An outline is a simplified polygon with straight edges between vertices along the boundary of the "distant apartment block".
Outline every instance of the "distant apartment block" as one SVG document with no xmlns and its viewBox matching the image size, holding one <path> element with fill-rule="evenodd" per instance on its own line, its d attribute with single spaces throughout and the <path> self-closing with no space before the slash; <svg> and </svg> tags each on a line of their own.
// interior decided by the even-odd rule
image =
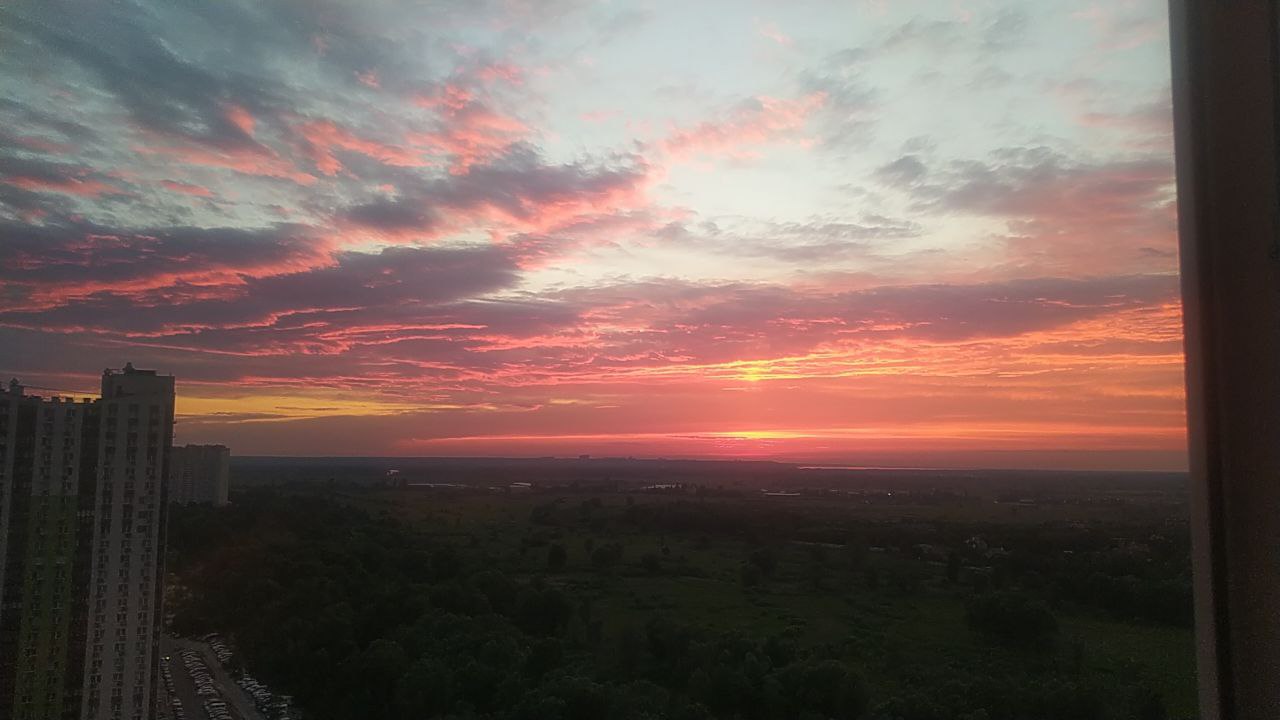
<svg viewBox="0 0 1280 720">
<path fill-rule="evenodd" d="M 173 448 L 170 462 L 168 502 L 182 504 L 197 503 L 221 506 L 228 504 L 230 461 L 230 449 L 221 445 L 188 445 Z"/>
<path fill-rule="evenodd" d="M 16 720 L 148 720 L 152 718 L 161 613 L 167 469 L 173 430 L 174 378 L 127 366 L 122 370 L 104 370 L 100 399 L 76 401 L 27 395 L 16 380 L 0 391 L 0 718 Z"/>
</svg>

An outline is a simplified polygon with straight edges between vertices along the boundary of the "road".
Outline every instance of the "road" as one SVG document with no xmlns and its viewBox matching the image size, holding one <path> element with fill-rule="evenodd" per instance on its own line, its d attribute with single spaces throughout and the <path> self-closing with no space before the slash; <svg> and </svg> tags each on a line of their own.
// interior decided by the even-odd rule
<svg viewBox="0 0 1280 720">
<path fill-rule="evenodd" d="M 196 692 L 196 688 L 179 654 L 184 649 L 191 649 L 200 654 L 212 677 L 216 688 L 230 708 L 234 720 L 268 720 L 257 708 L 251 697 L 240 688 L 222 667 L 211 648 L 205 643 L 193 640 L 179 639 L 166 636 L 161 643 L 161 655 L 166 658 L 173 679 L 175 692 L 182 703 L 187 720 L 209 720 L 203 705 L 203 699 Z"/>
</svg>

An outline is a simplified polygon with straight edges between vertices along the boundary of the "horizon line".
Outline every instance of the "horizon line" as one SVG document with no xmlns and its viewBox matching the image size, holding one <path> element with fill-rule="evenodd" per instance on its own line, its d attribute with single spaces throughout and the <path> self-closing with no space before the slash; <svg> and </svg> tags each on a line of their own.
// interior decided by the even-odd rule
<svg viewBox="0 0 1280 720">
<path fill-rule="evenodd" d="M 276 455 L 247 454 L 236 456 L 233 452 L 231 461 L 248 459 L 299 460 L 453 460 L 562 461 L 585 462 L 601 461 L 739 463 L 780 465 L 799 470 L 827 471 L 970 472 L 1002 472 L 1097 473 L 1189 474 L 1189 469 L 1094 468 L 1090 469 L 1036 467 L 942 466 L 923 467 L 915 466 L 837 464 L 806 461 L 794 461 L 763 458 L 730 458 L 671 456 L 627 456 L 583 454 L 579 455 L 300 455 L 296 454 Z"/>
</svg>

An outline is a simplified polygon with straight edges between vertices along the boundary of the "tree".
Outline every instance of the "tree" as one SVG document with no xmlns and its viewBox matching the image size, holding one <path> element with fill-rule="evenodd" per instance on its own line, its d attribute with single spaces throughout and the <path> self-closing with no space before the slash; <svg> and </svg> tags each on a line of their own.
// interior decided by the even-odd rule
<svg viewBox="0 0 1280 720">
<path fill-rule="evenodd" d="M 832 659 L 795 664 L 787 667 L 783 674 L 783 683 L 794 707 L 810 710 L 824 717 L 857 718 L 867 710 L 868 696 L 863 678 L 839 662 Z"/>
<path fill-rule="evenodd" d="M 520 595 L 517 605 L 517 622 L 525 631 L 535 635 L 556 635 L 566 627 L 573 613 L 573 606 L 565 593 L 556 588 L 526 588 Z"/>
<path fill-rule="evenodd" d="M 853 536 L 845 544 L 845 550 L 850 569 L 857 571 L 865 568 L 870 554 L 869 546 L 865 538 L 858 536 Z"/>
<path fill-rule="evenodd" d="M 661 571 L 661 560 L 656 554 L 648 553 L 642 557 L 642 564 L 646 572 L 651 575 L 658 575 Z"/>
<path fill-rule="evenodd" d="M 611 542 L 597 547 L 591 555 L 592 564 L 599 569 L 607 569 L 611 567 L 621 560 L 623 553 L 623 548 L 621 544 L 615 542 Z"/>
<path fill-rule="evenodd" d="M 777 561 L 773 552 L 767 548 L 758 548 L 750 553 L 748 562 L 756 566 L 764 577 L 772 577 L 776 569 Z"/>
<path fill-rule="evenodd" d="M 554 572 L 558 572 L 565 567 L 567 560 L 567 552 L 565 548 L 558 543 L 554 543 L 549 546 L 547 560 L 548 569 Z"/>
<path fill-rule="evenodd" d="M 620 631 L 617 643 L 617 660 L 619 668 L 623 673 L 630 675 L 639 665 L 643 657 L 644 645 L 644 638 L 634 625 L 628 623 Z"/>
<path fill-rule="evenodd" d="M 1023 594 L 1007 592 L 975 597 L 967 606 L 967 618 L 969 626 L 984 637 L 1002 644 L 1034 650 L 1047 650 L 1055 643 L 1058 632 L 1057 620 L 1045 604 Z"/>
</svg>

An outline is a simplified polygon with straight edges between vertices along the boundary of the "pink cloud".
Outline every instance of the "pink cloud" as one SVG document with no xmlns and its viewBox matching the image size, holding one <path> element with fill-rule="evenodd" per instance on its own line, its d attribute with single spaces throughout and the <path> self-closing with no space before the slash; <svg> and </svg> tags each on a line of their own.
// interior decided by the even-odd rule
<svg viewBox="0 0 1280 720">
<path fill-rule="evenodd" d="M 607 109 L 585 112 L 580 114 L 579 117 L 582 121 L 595 124 L 605 122 L 619 115 L 620 111 L 613 109 Z"/>
<path fill-rule="evenodd" d="M 483 83 L 503 82 L 512 85 L 521 85 L 524 80 L 524 71 L 521 67 L 505 62 L 498 62 L 480 66 L 474 72 L 474 76 Z"/>
<path fill-rule="evenodd" d="M 345 150 L 362 154 L 389 165 L 404 167 L 429 167 L 432 163 L 412 150 L 363 138 L 329 120 L 320 120 L 304 123 L 298 129 L 308 145 L 311 158 L 321 172 L 333 176 L 344 167 L 334 154 L 334 150 Z"/>
<path fill-rule="evenodd" d="M 520 247 L 521 264 L 535 264 L 572 245 L 606 233 L 609 227 L 622 227 L 616 223 L 653 222 L 648 210 L 648 188 L 653 179 L 647 166 L 634 163 L 624 167 L 597 167 L 575 164 L 549 165 L 527 158 L 520 161 L 479 165 L 440 181 L 426 195 L 379 200 L 350 208 L 343 217 L 346 238 L 372 238 L 394 242 L 433 239 L 447 234 L 479 231 L 487 233 L 494 241 L 503 241 L 511 234 L 523 236 L 510 238 Z"/>
<path fill-rule="evenodd" d="M 225 109 L 225 115 L 229 122 L 230 122 L 242 131 L 246 136 L 253 137 L 255 129 L 255 119 L 249 111 L 240 105 L 230 104 Z"/>
<path fill-rule="evenodd" d="M 420 94 L 413 98 L 414 104 L 435 114 L 435 127 L 409 134 L 409 141 L 436 154 L 450 158 L 449 171 L 456 175 L 463 174 L 476 165 L 499 157 L 515 144 L 529 138 L 531 129 L 506 108 L 516 105 L 512 92 L 522 92 L 527 70 L 506 60 L 473 64 L 468 48 L 461 48 L 458 53 L 466 60 L 452 77 L 431 92 Z"/>
<path fill-rule="evenodd" d="M 152 144 L 133 147 L 135 152 L 153 155 L 161 155 L 195 165 L 225 169 L 247 175 L 289 180 L 304 186 L 313 184 L 317 178 L 298 169 L 291 163 L 273 152 L 260 147 L 225 149 L 215 150 L 193 145 L 171 145 Z"/>
<path fill-rule="evenodd" d="M 757 21 L 756 26 L 757 33 L 762 37 L 782 47 L 789 47 L 793 45 L 793 38 L 786 34 L 773 22 L 763 22 Z"/>
<path fill-rule="evenodd" d="M 120 191 L 110 184 L 95 180 L 87 180 L 79 177 L 47 178 L 35 177 L 15 176 L 2 179 L 7 184 L 30 191 L 45 192 L 53 192 L 84 197 L 98 197 L 104 194 Z"/>
<path fill-rule="evenodd" d="M 529 128 L 517 118 L 497 112 L 488 104 L 478 99 L 472 90 L 456 84 L 447 84 L 436 95 L 419 97 L 415 102 L 422 107 L 432 109 L 440 113 L 436 130 L 410 133 L 407 140 L 412 143 L 451 158 L 450 173 L 463 174 L 476 164 L 499 156 L 510 147 L 528 136 Z"/>
<path fill-rule="evenodd" d="M 452 110 L 459 110 L 467 106 L 475 97 L 471 90 L 456 83 L 447 83 L 439 91 L 433 94 L 424 94 L 417 97 L 414 102 L 421 107 L 429 109 L 446 108 Z"/>
<path fill-rule="evenodd" d="M 796 99 L 783 99 L 761 96 L 739 106 L 724 119 L 704 122 L 688 129 L 677 130 L 660 143 L 660 148 L 675 158 L 687 158 L 699 155 L 722 155 L 732 157 L 751 157 L 756 155 L 758 146 L 781 141 L 802 139 L 795 136 L 803 129 L 811 115 L 825 104 L 826 94 L 821 91 Z"/>
<path fill-rule="evenodd" d="M 316 269 L 330 262 L 326 243 L 293 236 L 296 229 L 275 228 L 256 232 L 222 229 L 206 230 L 187 228 L 134 232 L 110 232 L 90 225 L 51 228 L 28 232 L 25 239 L 10 246 L 11 260 L 20 273 L 3 281 L 23 290 L 19 304 L 5 307 L 8 312 L 20 310 L 26 312 L 61 307 L 96 296 L 113 296 L 127 299 L 129 304 L 152 305 L 163 302 L 175 307 L 207 298 L 227 298 L 241 291 L 248 278 Z"/>
</svg>

